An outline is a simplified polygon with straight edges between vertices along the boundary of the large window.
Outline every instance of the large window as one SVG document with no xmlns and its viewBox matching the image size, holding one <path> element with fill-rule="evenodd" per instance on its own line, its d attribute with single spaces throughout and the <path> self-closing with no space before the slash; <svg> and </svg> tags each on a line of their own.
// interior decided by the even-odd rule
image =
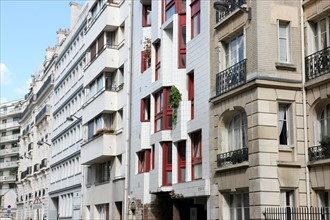
<svg viewBox="0 0 330 220">
<path fill-rule="evenodd" d="M 98 204 L 100 205 L 95 205 L 97 212 L 97 219 L 100 220 L 109 220 L 109 204 Z"/>
<path fill-rule="evenodd" d="M 151 151 L 149 150 L 143 150 L 137 153 L 138 159 L 138 173 L 140 173 L 149 172 L 150 168 L 150 155 Z"/>
<path fill-rule="evenodd" d="M 180 68 L 185 68 L 186 66 L 186 14 L 180 14 L 179 19 L 179 30 L 178 32 L 179 36 L 178 36 L 179 41 L 178 42 L 179 50 L 178 57 L 179 55 L 178 63 L 179 61 L 178 66 Z"/>
<path fill-rule="evenodd" d="M 192 39 L 197 36 L 200 32 L 200 0 L 192 0 L 191 7 L 191 39 Z"/>
<path fill-rule="evenodd" d="M 154 44 L 155 50 L 155 81 L 159 80 L 160 74 L 161 69 L 160 71 L 161 64 L 160 57 L 161 43 L 159 40 L 158 42 Z"/>
<path fill-rule="evenodd" d="M 194 72 L 188 74 L 188 99 L 191 103 L 191 119 L 194 119 Z"/>
<path fill-rule="evenodd" d="M 185 182 L 186 180 L 186 141 L 180 141 L 177 146 L 178 154 L 178 182 Z"/>
<path fill-rule="evenodd" d="M 163 186 L 172 185 L 172 143 L 170 142 L 164 142 L 163 144 L 162 142 L 163 156 Z"/>
<path fill-rule="evenodd" d="M 149 96 L 141 100 L 141 122 L 146 122 L 150 121 L 150 98 Z"/>
<path fill-rule="evenodd" d="M 280 199 L 281 207 L 286 208 L 286 219 L 294 219 L 294 214 L 291 213 L 291 208 L 294 207 L 295 207 L 294 202 L 294 191 L 292 190 L 281 190 L 280 195 Z"/>
<path fill-rule="evenodd" d="M 245 112 L 239 112 L 239 113 L 235 115 L 231 121 L 230 121 L 228 129 L 228 151 L 232 151 L 240 149 L 247 147 L 247 141 L 248 143 L 247 134 L 247 118 Z"/>
<path fill-rule="evenodd" d="M 192 160 L 192 179 L 198 179 L 202 178 L 202 131 L 200 130 L 190 134 L 191 142 Z"/>
<path fill-rule="evenodd" d="M 168 88 L 164 88 L 158 92 L 154 95 L 155 99 L 155 132 L 162 130 L 167 130 L 172 128 L 172 110 L 169 106 L 169 90 Z"/>
<path fill-rule="evenodd" d="M 278 26 L 278 47 L 279 61 L 285 63 L 290 63 L 291 61 L 291 49 L 290 30 L 290 22 L 284 21 L 279 21 Z"/>
<path fill-rule="evenodd" d="M 313 38 L 314 36 L 313 45 L 313 51 L 311 52 L 316 52 L 320 50 L 324 49 L 330 46 L 330 16 L 323 18 L 316 22 L 311 22 L 310 25 L 312 30 Z"/>
<path fill-rule="evenodd" d="M 107 183 L 110 179 L 110 170 L 111 164 L 110 166 L 110 161 L 107 161 L 107 162 L 96 165 L 96 176 L 95 180 L 96 184 L 98 184 Z"/>
<path fill-rule="evenodd" d="M 245 35 L 241 34 L 233 38 L 228 42 L 225 42 L 224 45 L 225 53 L 226 59 L 225 57 L 226 68 L 227 68 L 243 60 L 245 55 L 244 54 L 244 36 Z"/>
<path fill-rule="evenodd" d="M 151 5 L 143 5 L 142 8 L 142 25 L 143 27 L 147 27 L 151 25 Z"/>
<path fill-rule="evenodd" d="M 293 118 L 291 104 L 284 103 L 280 103 L 279 105 L 278 116 L 278 124 L 279 144 L 282 145 L 292 145 L 293 143 L 293 125 L 292 116 Z"/>
<path fill-rule="evenodd" d="M 225 209 L 227 206 L 229 212 L 227 212 L 230 216 L 224 218 L 226 219 L 245 220 L 249 220 L 249 194 L 247 193 L 224 193 L 225 205 L 224 204 Z"/>
<path fill-rule="evenodd" d="M 321 139 L 326 136 L 329 136 L 330 138 L 330 103 L 325 106 L 325 107 L 321 112 L 320 119 L 320 123 L 321 131 L 320 133 L 321 137 L 320 137 Z"/>
</svg>

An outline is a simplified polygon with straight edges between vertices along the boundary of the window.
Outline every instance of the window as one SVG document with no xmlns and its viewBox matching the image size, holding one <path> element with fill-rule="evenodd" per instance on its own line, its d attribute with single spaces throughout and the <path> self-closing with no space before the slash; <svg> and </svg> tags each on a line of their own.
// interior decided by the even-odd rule
<svg viewBox="0 0 330 220">
<path fill-rule="evenodd" d="M 279 61 L 284 63 L 288 63 L 291 62 L 291 51 L 290 32 L 290 22 L 283 21 L 279 21 L 278 32 L 278 47 Z"/>
<path fill-rule="evenodd" d="M 185 68 L 186 66 L 186 15 L 184 14 L 180 14 L 179 19 L 179 29 L 178 34 L 179 34 L 178 38 L 179 52 L 178 57 L 179 55 L 178 63 L 179 61 L 178 66 L 180 68 Z"/>
<path fill-rule="evenodd" d="M 178 152 L 178 182 L 185 182 L 186 180 L 186 141 L 180 141 L 177 146 Z"/>
<path fill-rule="evenodd" d="M 169 88 L 165 88 L 158 92 L 154 95 L 155 99 L 155 132 L 162 130 L 167 130 L 172 128 L 172 110 L 169 106 L 169 101 L 168 103 L 169 97 Z"/>
<path fill-rule="evenodd" d="M 248 143 L 247 136 L 247 118 L 245 112 L 239 112 L 239 113 L 235 115 L 229 124 L 228 135 L 228 151 L 232 151 L 240 149 L 247 147 L 247 141 Z"/>
<path fill-rule="evenodd" d="M 98 204 L 100 205 L 95 205 L 97 212 L 97 218 L 95 219 L 102 220 L 109 220 L 109 204 Z"/>
<path fill-rule="evenodd" d="M 107 161 L 107 162 L 99 164 L 96 165 L 96 183 L 99 184 L 105 183 L 109 181 L 110 179 L 110 170 L 111 164 L 110 166 L 110 161 Z"/>
<path fill-rule="evenodd" d="M 250 219 L 249 216 L 249 194 L 247 193 L 225 193 L 223 194 L 225 202 L 224 207 L 229 209 L 227 213 L 231 216 L 225 219 L 247 220 Z"/>
<path fill-rule="evenodd" d="M 191 7 L 191 39 L 192 39 L 197 36 L 200 32 L 200 0 L 192 0 Z"/>
<path fill-rule="evenodd" d="M 155 169 L 155 145 L 152 145 L 151 160 L 151 170 Z"/>
<path fill-rule="evenodd" d="M 188 99 L 191 103 L 191 119 L 194 119 L 194 72 L 193 72 L 189 74 L 188 75 Z"/>
<path fill-rule="evenodd" d="M 200 130 L 198 131 L 190 134 L 191 141 L 192 159 L 192 179 L 198 179 L 202 178 L 202 131 Z"/>
<path fill-rule="evenodd" d="M 293 127 L 292 118 L 292 112 L 291 105 L 289 104 L 280 103 L 279 105 L 278 122 L 279 142 L 280 145 L 292 145 L 293 143 L 293 132 L 292 125 Z"/>
<path fill-rule="evenodd" d="M 5 149 L 5 145 L 1 145 L 0 149 L 2 150 Z"/>
<path fill-rule="evenodd" d="M 224 43 L 225 57 L 226 68 L 230 67 L 243 60 L 245 55 L 244 54 L 244 38 L 243 34 L 240 34 L 233 38 L 227 43 L 226 42 Z"/>
<path fill-rule="evenodd" d="M 318 207 L 324 207 L 325 209 L 325 213 L 330 213 L 330 199 L 329 194 L 330 196 L 330 191 L 327 191 L 321 190 L 316 192 L 317 194 L 317 199 Z M 329 215 L 325 215 L 325 220 L 330 220 L 330 215 L 328 214 Z"/>
<path fill-rule="evenodd" d="M 147 54 L 148 52 L 144 50 L 145 51 L 141 51 L 141 73 L 142 73 L 148 69 L 150 67 L 151 63 L 150 64 L 151 60 L 151 59 L 146 56 L 148 56 Z"/>
<path fill-rule="evenodd" d="M 144 150 L 142 151 L 141 151 L 137 153 L 138 159 L 138 173 L 140 173 L 149 172 L 150 168 L 150 150 Z"/>
<path fill-rule="evenodd" d="M 315 23 L 313 22 L 310 23 L 311 28 L 313 37 L 314 38 L 313 43 L 313 48 L 312 53 L 315 52 L 319 51 L 326 48 L 330 46 L 330 16 L 323 18 L 316 22 Z"/>
<path fill-rule="evenodd" d="M 150 121 L 150 98 L 149 96 L 141 100 L 141 122 L 146 122 Z"/>
<path fill-rule="evenodd" d="M 325 106 L 325 108 L 321 111 L 320 120 L 320 124 L 321 130 L 320 135 L 321 133 L 321 139 L 326 136 L 330 136 L 330 103 Z"/>
<path fill-rule="evenodd" d="M 172 184 L 172 143 L 170 142 L 165 142 L 162 144 L 163 154 L 163 186 L 173 185 Z"/>
<path fill-rule="evenodd" d="M 160 54 L 161 44 L 159 40 L 156 44 L 155 42 L 155 81 L 157 81 L 159 79 L 160 75 L 160 66 L 161 68 Z"/>
<path fill-rule="evenodd" d="M 145 27 L 150 26 L 151 24 L 151 5 L 143 5 L 142 8 L 142 26 Z"/>
<path fill-rule="evenodd" d="M 171 17 L 172 17 L 172 15 L 176 13 L 176 0 L 163 0 L 163 22 L 167 20 Z"/>
<path fill-rule="evenodd" d="M 292 190 L 281 190 L 280 195 L 280 199 L 281 207 L 287 208 L 286 209 L 286 219 L 294 219 L 293 213 L 292 215 L 291 212 L 291 208 L 294 207 L 294 191 Z"/>
</svg>

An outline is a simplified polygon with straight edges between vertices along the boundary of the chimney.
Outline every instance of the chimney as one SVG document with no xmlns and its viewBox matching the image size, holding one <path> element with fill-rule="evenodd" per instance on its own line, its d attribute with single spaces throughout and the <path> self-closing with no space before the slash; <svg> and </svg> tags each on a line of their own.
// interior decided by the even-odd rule
<svg viewBox="0 0 330 220">
<path fill-rule="evenodd" d="M 58 39 L 57 45 L 58 45 L 60 46 L 64 41 L 66 37 L 66 36 L 69 32 L 69 30 L 65 29 L 60 29 L 57 31 Z"/>
<path fill-rule="evenodd" d="M 70 29 L 71 31 L 77 22 L 79 18 L 79 16 L 81 12 L 82 6 L 74 2 L 70 2 L 70 12 L 71 16 L 70 21 Z"/>
</svg>

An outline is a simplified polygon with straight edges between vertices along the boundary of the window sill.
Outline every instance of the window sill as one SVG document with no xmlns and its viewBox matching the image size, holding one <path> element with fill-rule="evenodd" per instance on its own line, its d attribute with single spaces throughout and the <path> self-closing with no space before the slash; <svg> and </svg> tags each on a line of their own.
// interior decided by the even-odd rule
<svg viewBox="0 0 330 220">
<path fill-rule="evenodd" d="M 125 179 L 125 176 L 121 176 L 123 175 L 119 176 L 115 176 L 113 179 L 113 181 L 116 181 L 120 180 Z"/>
<path fill-rule="evenodd" d="M 281 167 L 294 167 L 299 168 L 301 167 L 301 163 L 297 162 L 281 161 L 278 160 L 277 163 L 278 166 Z"/>
<path fill-rule="evenodd" d="M 284 145 L 280 145 L 279 148 L 279 152 L 292 152 L 293 151 L 293 147 L 291 146 Z"/>
<path fill-rule="evenodd" d="M 276 69 L 280 70 L 295 71 L 296 71 L 296 66 L 294 64 L 286 63 L 279 62 L 275 62 L 275 65 Z"/>
</svg>

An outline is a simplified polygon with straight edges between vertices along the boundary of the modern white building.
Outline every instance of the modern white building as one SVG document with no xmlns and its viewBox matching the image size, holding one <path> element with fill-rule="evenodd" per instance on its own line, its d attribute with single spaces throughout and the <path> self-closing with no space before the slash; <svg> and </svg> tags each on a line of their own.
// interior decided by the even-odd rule
<svg viewBox="0 0 330 220">
<path fill-rule="evenodd" d="M 83 68 L 83 81 L 84 101 L 82 105 L 83 142 L 81 146 L 81 159 L 80 161 L 84 168 L 82 183 L 82 193 L 83 219 L 123 219 L 126 205 L 125 181 L 125 177 L 127 158 L 128 141 L 129 135 L 128 131 L 129 115 L 129 95 L 130 84 L 128 80 L 129 74 L 129 40 L 131 32 L 129 8 L 131 1 L 119 0 L 110 1 L 101 0 L 97 1 L 88 1 L 88 15 L 83 15 L 87 20 L 87 24 L 84 31 L 85 57 L 86 62 Z"/>
<path fill-rule="evenodd" d="M 15 184 L 18 166 L 19 143 L 20 128 L 19 123 L 21 111 L 22 104 L 22 100 L 18 100 L 0 104 L 0 130 L 1 134 L 0 141 L 0 218 L 5 217 L 16 217 L 16 184 Z"/>
<path fill-rule="evenodd" d="M 55 70 L 56 48 L 46 48 L 45 60 L 42 66 L 32 77 L 32 82 L 30 86 L 30 92 L 25 96 L 24 103 L 24 109 L 21 116 L 20 124 L 22 129 L 20 139 L 19 164 L 17 180 L 17 219 L 42 219 L 47 217 L 49 181 L 49 175 L 50 143 L 52 128 L 52 119 L 51 114 L 54 80 L 53 76 Z"/>
<path fill-rule="evenodd" d="M 87 22 L 87 5 L 83 6 L 70 2 L 71 11 L 70 30 L 62 29 L 58 30 L 58 56 L 55 63 L 54 84 L 54 94 L 52 115 L 53 119 L 53 125 L 51 141 L 52 147 L 50 165 L 50 175 L 48 219 L 81 219 L 81 205 L 82 197 L 81 188 L 83 179 L 80 158 L 80 149 L 83 138 L 82 119 L 82 108 L 84 100 L 83 75 L 83 71 L 86 64 L 85 54 L 84 33 Z"/>
<path fill-rule="evenodd" d="M 209 1 L 196 0 L 192 1 L 158 1 L 142 0 L 133 2 L 133 21 L 132 74 L 131 135 L 129 187 L 129 219 L 210 219 L 209 204 L 210 187 L 209 140 L 209 96 L 210 92 L 209 67 Z"/>
</svg>

